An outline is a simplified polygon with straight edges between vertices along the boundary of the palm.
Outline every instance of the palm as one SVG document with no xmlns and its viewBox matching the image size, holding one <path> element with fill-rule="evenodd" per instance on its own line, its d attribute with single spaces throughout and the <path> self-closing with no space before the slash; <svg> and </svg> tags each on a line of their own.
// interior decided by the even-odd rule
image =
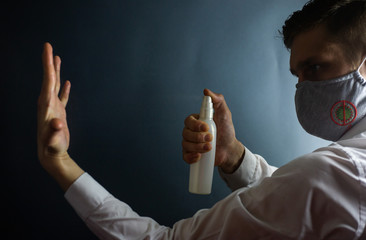
<svg viewBox="0 0 366 240">
<path fill-rule="evenodd" d="M 65 107 L 63 105 L 57 95 L 53 95 L 49 100 L 49 106 L 46 107 L 41 114 L 44 120 L 40 124 L 42 129 L 40 138 L 47 141 L 45 142 L 43 140 L 44 147 L 47 151 L 56 152 L 63 152 L 67 151 L 69 144 L 69 132 L 67 127 Z M 50 135 L 55 129 L 59 131 L 55 131 L 51 136 Z M 49 136 L 48 140 L 45 139 Z M 57 127 L 61 129 L 58 130 Z"/>
<path fill-rule="evenodd" d="M 67 103 L 70 87 L 70 83 L 66 82 L 64 87 L 61 92 L 60 97 L 58 96 L 60 89 L 60 67 L 61 61 L 59 57 L 53 57 L 51 45 L 47 44 L 46 43 L 43 55 L 44 76 L 41 93 L 39 98 L 38 109 L 38 152 L 41 163 L 47 159 L 54 157 L 56 158 L 63 155 L 67 154 L 67 150 L 69 146 L 69 141 L 70 137 L 66 119 L 66 112 L 65 108 Z"/>
</svg>

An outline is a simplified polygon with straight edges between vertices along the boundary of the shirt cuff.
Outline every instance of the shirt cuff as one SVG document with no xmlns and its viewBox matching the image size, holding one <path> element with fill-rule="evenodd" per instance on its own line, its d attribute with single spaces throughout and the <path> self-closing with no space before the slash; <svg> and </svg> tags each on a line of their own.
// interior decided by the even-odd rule
<svg viewBox="0 0 366 240">
<path fill-rule="evenodd" d="M 248 186 L 249 184 L 253 182 L 253 179 L 256 168 L 258 163 L 257 164 L 257 159 L 255 156 L 249 149 L 245 148 L 245 154 L 242 162 L 238 169 L 233 173 L 232 174 L 228 174 L 224 173 L 222 169 L 218 168 L 220 175 L 222 178 L 227 184 L 229 188 L 230 188 L 234 191 L 240 188 Z"/>
<path fill-rule="evenodd" d="M 85 221 L 92 211 L 93 211 L 108 197 L 112 195 L 92 178 L 88 173 L 84 173 L 69 187 L 64 196 L 69 203 L 74 209 L 81 218 Z"/>
</svg>

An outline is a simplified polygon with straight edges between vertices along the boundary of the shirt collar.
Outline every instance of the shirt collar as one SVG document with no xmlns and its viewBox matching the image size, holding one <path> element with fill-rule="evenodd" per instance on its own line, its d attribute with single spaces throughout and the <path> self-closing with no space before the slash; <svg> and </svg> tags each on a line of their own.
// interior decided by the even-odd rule
<svg viewBox="0 0 366 240">
<path fill-rule="evenodd" d="M 360 134 L 365 132 L 366 134 L 366 117 L 363 117 L 363 119 L 361 119 L 361 121 L 354 126 L 342 136 L 339 140 L 339 141 L 349 139 L 354 137 Z"/>
</svg>

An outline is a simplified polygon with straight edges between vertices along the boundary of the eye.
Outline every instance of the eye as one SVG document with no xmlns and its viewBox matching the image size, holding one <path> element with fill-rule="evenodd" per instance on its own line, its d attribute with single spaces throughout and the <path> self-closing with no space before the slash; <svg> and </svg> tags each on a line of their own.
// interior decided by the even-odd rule
<svg viewBox="0 0 366 240">
<path fill-rule="evenodd" d="M 312 64 L 314 65 L 310 65 L 308 68 L 309 71 L 314 73 L 318 71 L 320 69 L 320 65 L 318 64 Z"/>
<path fill-rule="evenodd" d="M 316 77 L 321 67 L 319 64 L 312 64 L 307 66 L 306 66 L 304 70 L 304 76 L 309 80 L 316 80 Z"/>
</svg>

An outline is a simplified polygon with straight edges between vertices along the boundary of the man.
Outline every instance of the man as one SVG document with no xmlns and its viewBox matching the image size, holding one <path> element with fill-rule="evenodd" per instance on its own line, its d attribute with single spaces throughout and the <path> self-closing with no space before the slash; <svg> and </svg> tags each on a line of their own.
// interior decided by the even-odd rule
<svg viewBox="0 0 366 240">
<path fill-rule="evenodd" d="M 192 218 L 179 221 L 171 228 L 161 226 L 152 219 L 138 216 L 128 205 L 116 199 L 79 167 L 67 154 L 69 139 L 65 110 L 70 90 L 70 83 L 66 81 L 59 98 L 60 84 L 60 58 L 52 56 L 52 47 L 46 43 L 43 55 L 44 79 L 39 100 L 38 127 L 38 151 L 40 162 L 66 192 L 65 196 L 92 231 L 102 239 L 366 239 L 366 117 L 366 81 L 366 1 L 346 0 L 315 0 L 310 2 L 300 11 L 296 12 L 286 21 L 283 31 L 285 45 L 291 50 L 290 65 L 291 72 L 299 79 L 295 100 L 298 118 L 305 130 L 312 134 L 335 142 L 330 145 L 298 158 L 278 169 L 269 166 L 263 158 L 252 153 L 236 138 L 230 111 L 223 96 L 206 89 L 204 93 L 212 97 L 215 109 L 214 119 L 217 126 L 216 164 L 219 168 L 221 175 L 234 192 L 210 209 L 198 211 Z M 207 124 L 197 120 L 197 114 L 186 118 L 183 133 L 183 159 L 190 164 L 199 160 L 201 154 L 211 148 Z"/>
</svg>

